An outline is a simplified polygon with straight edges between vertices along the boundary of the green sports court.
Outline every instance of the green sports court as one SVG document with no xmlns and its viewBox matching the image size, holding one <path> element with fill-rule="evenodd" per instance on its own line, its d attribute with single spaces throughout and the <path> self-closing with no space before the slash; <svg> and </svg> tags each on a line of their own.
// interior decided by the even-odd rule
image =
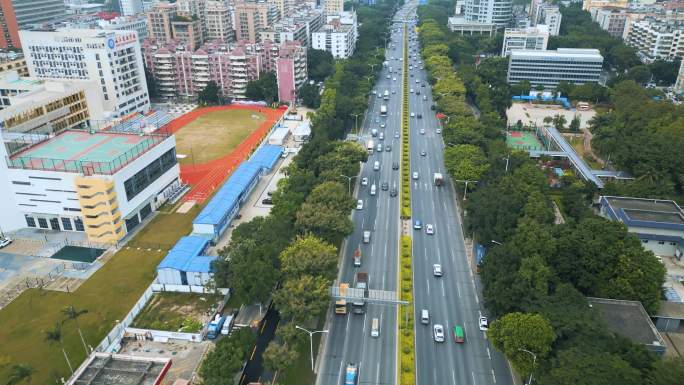
<svg viewBox="0 0 684 385">
<path fill-rule="evenodd" d="M 109 173 L 113 172 L 137 157 L 160 141 L 160 137 L 146 135 L 105 132 L 95 132 L 67 130 L 49 139 L 31 147 L 12 157 L 11 162 L 19 167 L 34 169 L 45 169 L 63 171 L 81 172 L 81 167 L 90 166 L 98 173 Z"/>
<path fill-rule="evenodd" d="M 509 147 L 519 150 L 544 150 L 543 146 L 537 136 L 534 132 L 526 131 L 508 131 L 507 134 L 506 142 Z"/>
</svg>

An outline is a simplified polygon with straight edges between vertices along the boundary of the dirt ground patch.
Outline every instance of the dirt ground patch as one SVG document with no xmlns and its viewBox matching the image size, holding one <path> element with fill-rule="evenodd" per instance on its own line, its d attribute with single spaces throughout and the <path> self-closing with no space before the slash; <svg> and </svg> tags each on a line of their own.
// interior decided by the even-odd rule
<svg viewBox="0 0 684 385">
<path fill-rule="evenodd" d="M 222 295 L 183 293 L 175 293 L 165 292 L 155 294 L 149 301 L 134 321 L 132 327 L 145 329 L 149 329 L 169 331 L 179 331 L 191 333 L 200 331 L 205 323 L 209 320 L 214 311 L 223 297 Z"/>
<path fill-rule="evenodd" d="M 229 153 L 236 147 L 265 121 L 266 117 L 262 114 L 251 110 L 221 110 L 207 113 L 199 117 L 176 132 L 177 153 L 181 155 L 179 162 L 186 165 L 195 164 L 201 164 L 218 158 Z"/>
</svg>

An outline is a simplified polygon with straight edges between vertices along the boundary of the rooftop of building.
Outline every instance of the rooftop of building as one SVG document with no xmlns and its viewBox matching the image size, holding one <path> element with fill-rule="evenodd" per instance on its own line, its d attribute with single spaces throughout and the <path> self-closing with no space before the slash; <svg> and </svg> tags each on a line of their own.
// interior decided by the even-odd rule
<svg viewBox="0 0 684 385">
<path fill-rule="evenodd" d="M 675 201 L 626 197 L 608 196 L 603 196 L 600 201 L 607 204 L 615 217 L 619 218 L 624 223 L 638 225 L 650 225 L 653 227 L 661 227 L 671 225 L 684 226 L 684 213 Z"/>
<path fill-rule="evenodd" d="M 586 59 L 595 59 L 599 58 L 603 61 L 603 57 L 598 49 L 565 48 L 559 48 L 556 50 L 518 50 L 512 51 L 511 56 L 514 57 L 538 57 L 542 56 L 563 58 Z"/>
<path fill-rule="evenodd" d="M 598 311 L 610 331 L 625 337 L 637 343 L 645 345 L 664 347 L 665 345 L 664 341 L 640 302 L 636 301 L 617 300 L 601 298 L 587 297 L 590 306 Z"/>
<path fill-rule="evenodd" d="M 479 26 L 484 27 L 493 26 L 496 24 L 494 23 L 483 23 L 476 21 L 472 21 L 465 18 L 465 16 L 453 16 L 448 18 L 448 24 L 461 25 Z"/>
<path fill-rule="evenodd" d="M 15 168 L 45 170 L 91 174 L 113 174 L 168 137 L 164 135 L 142 135 L 138 133 L 125 133 L 101 131 L 65 130 L 54 136 L 32 134 L 26 134 L 22 140 L 26 147 L 8 159 L 8 167 Z"/>
<path fill-rule="evenodd" d="M 99 353 L 95 353 L 90 356 L 89 360 L 78 369 L 67 383 L 67 385 L 80 385 L 97 384 L 120 385 L 151 385 L 160 383 L 171 365 L 171 360 L 168 358 L 155 358 Z"/>
<path fill-rule="evenodd" d="M 215 256 L 207 256 L 201 255 L 207 248 L 209 241 L 207 238 L 199 236 L 185 236 L 179 240 L 160 263 L 156 269 L 171 269 L 188 272 L 196 272 L 207 273 L 211 271 L 211 263 L 218 258 Z"/>
<path fill-rule="evenodd" d="M 519 28 L 505 28 L 505 35 L 512 34 L 549 34 L 549 29 L 548 25 L 543 24 L 539 24 L 531 27 Z"/>
</svg>

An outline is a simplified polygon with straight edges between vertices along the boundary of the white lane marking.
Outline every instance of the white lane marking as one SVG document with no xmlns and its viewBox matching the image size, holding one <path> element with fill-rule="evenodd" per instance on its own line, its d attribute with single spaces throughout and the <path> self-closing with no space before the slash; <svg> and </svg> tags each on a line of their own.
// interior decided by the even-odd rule
<svg viewBox="0 0 684 385">
<path fill-rule="evenodd" d="M 471 372 L 473 381 L 473 384 L 476 384 L 475 373 L 473 372 Z"/>
<path fill-rule="evenodd" d="M 429 278 L 427 281 L 427 294 L 429 295 L 430 293 L 430 289 Z"/>
<path fill-rule="evenodd" d="M 476 302 L 479 306 L 479 295 L 478 297 L 477 292 L 475 295 Z"/>
<path fill-rule="evenodd" d="M 446 297 L 445 290 L 444 282 L 442 279 L 442 293 L 443 297 Z"/>
<path fill-rule="evenodd" d="M 461 295 L 460 286 L 457 282 L 456 288 L 457 286 L 458 297 L 461 298 Z"/>
<path fill-rule="evenodd" d="M 492 376 L 493 378 L 493 382 L 496 383 L 496 378 L 495 373 L 493 369 L 491 369 Z"/>
<path fill-rule="evenodd" d="M 491 360 L 491 356 L 489 347 L 487 347 L 487 354 L 489 359 Z M 486 336 L 486 333 L 485 334 Z"/>
<path fill-rule="evenodd" d="M 455 372 L 453 368 L 451 372 L 452 374 L 452 380 L 454 385 L 456 385 Z"/>
</svg>

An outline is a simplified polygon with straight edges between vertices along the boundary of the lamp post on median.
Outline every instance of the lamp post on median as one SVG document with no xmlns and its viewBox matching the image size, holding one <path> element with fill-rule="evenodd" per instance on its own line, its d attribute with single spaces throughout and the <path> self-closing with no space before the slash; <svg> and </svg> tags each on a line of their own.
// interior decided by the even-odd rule
<svg viewBox="0 0 684 385">
<path fill-rule="evenodd" d="M 348 176 L 341 174 L 340 177 L 346 178 L 348 181 L 348 193 L 351 197 L 351 180 L 358 177 L 359 176 Z"/>
<path fill-rule="evenodd" d="M 313 347 L 313 341 L 312 343 L 313 334 L 318 333 L 328 333 L 328 330 L 310 331 L 297 325 L 295 325 L 296 329 L 297 329 L 301 330 L 309 334 L 310 340 L 310 351 L 311 363 L 311 367 L 312 373 L 314 370 Z"/>
<path fill-rule="evenodd" d="M 528 379 L 527 385 L 531 385 L 532 381 L 532 372 L 536 364 L 536 360 L 537 358 L 536 354 L 526 349 L 520 348 L 517 350 L 525 352 L 533 356 L 533 364 L 532 368 L 530 372 L 529 381 Z"/>
</svg>

